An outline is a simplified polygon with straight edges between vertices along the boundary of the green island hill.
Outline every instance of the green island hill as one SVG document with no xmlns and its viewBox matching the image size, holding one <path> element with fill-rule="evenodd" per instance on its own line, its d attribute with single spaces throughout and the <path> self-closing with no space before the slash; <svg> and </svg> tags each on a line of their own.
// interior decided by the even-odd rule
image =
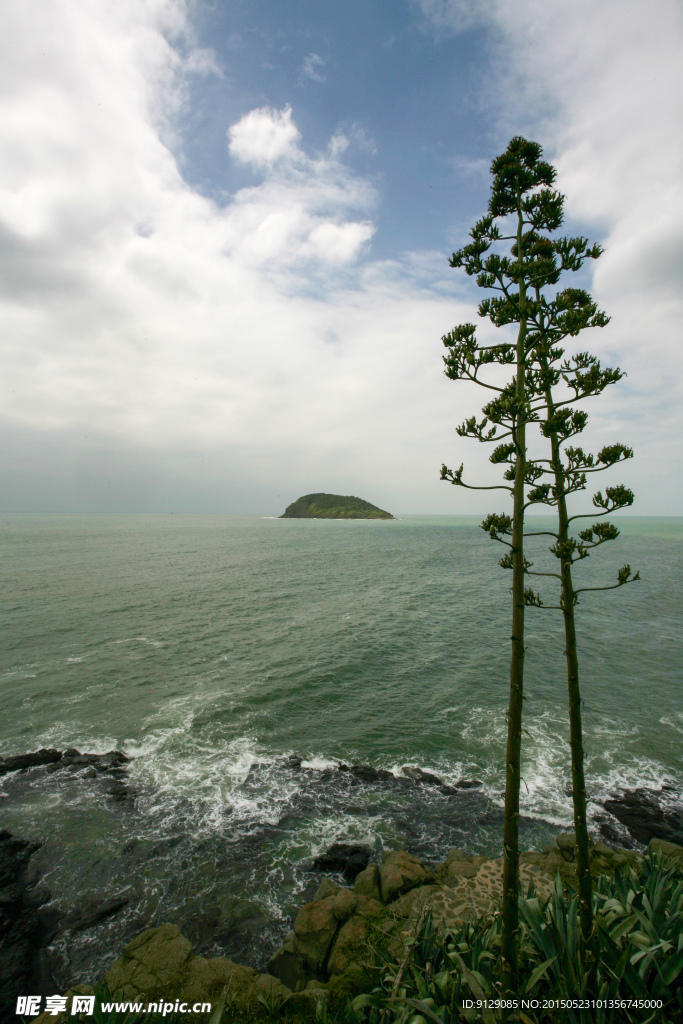
<svg viewBox="0 0 683 1024">
<path fill-rule="evenodd" d="M 381 519 L 386 520 L 395 519 L 391 514 L 364 500 L 354 496 L 346 496 L 323 493 L 315 493 L 301 497 L 287 507 L 281 518 Z"/>
</svg>

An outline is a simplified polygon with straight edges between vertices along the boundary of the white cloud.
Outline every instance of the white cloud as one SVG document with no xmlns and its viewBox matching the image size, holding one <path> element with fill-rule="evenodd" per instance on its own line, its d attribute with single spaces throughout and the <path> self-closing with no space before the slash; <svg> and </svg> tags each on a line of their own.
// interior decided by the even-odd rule
<svg viewBox="0 0 683 1024">
<path fill-rule="evenodd" d="M 283 159 L 296 159 L 300 154 L 299 146 L 300 133 L 292 121 L 292 112 L 290 107 L 277 111 L 265 107 L 251 111 L 229 129 L 230 153 L 237 160 L 258 167 L 265 167 Z"/>
<path fill-rule="evenodd" d="M 330 140 L 327 156 L 310 158 L 299 145 L 300 135 L 293 121 L 291 107 L 280 111 L 264 108 L 252 111 L 229 129 L 231 156 L 266 170 L 267 174 L 262 184 L 240 190 L 226 211 L 226 246 L 234 257 L 251 265 L 285 259 L 285 270 L 290 273 L 298 261 L 313 258 L 332 263 L 349 263 L 356 259 L 375 231 L 371 221 L 348 221 L 349 214 L 358 211 L 370 212 L 375 203 L 375 192 L 368 183 L 350 173 L 341 160 L 348 141 L 337 134 Z"/>
<path fill-rule="evenodd" d="M 311 53 L 305 57 L 302 63 L 300 71 L 300 75 L 316 82 L 321 83 L 326 81 L 326 76 L 320 73 L 319 69 L 325 66 L 325 60 L 315 53 Z"/>
<path fill-rule="evenodd" d="M 375 262 L 368 253 L 377 205 L 375 188 L 343 163 L 349 131 L 336 134 L 324 154 L 308 154 L 290 108 L 251 110 L 229 130 L 229 156 L 254 169 L 255 181 L 220 208 L 184 183 L 170 148 L 175 114 L 186 100 L 183 82 L 193 45 L 182 0 L 44 0 L 37 20 L 29 4 L 12 0 L 4 6 L 0 48 L 0 325 L 4 495 L 16 507 L 184 507 L 276 511 L 273 495 L 282 492 L 282 503 L 315 488 L 361 494 L 392 510 L 467 510 L 472 505 L 438 481 L 438 465 L 466 458 L 475 474 L 487 472 L 478 449 L 455 438 L 454 424 L 478 407 L 480 397 L 444 380 L 439 336 L 473 315 L 471 306 L 444 298 L 433 267 L 442 267 L 453 295 L 457 284 L 440 255 L 408 253 L 401 262 Z M 659 479 L 672 480 L 665 430 L 678 434 L 680 292 L 674 284 L 681 239 L 676 55 L 681 33 L 668 5 L 526 3 L 519 4 L 520 24 L 495 6 L 502 46 L 498 83 L 524 97 L 524 114 L 557 164 L 571 217 L 593 225 L 608 248 L 595 277 L 595 293 L 614 320 L 600 337 L 607 352 L 631 374 L 595 417 L 597 433 L 635 443 L 652 510 L 677 508 L 673 487 L 658 499 Z M 544 93 L 543 121 L 530 115 L 534 92 Z M 522 120 L 507 103 L 500 133 Z"/>
<path fill-rule="evenodd" d="M 187 72 L 193 72 L 200 75 L 215 75 L 220 78 L 224 77 L 222 72 L 217 63 L 215 53 L 212 49 L 195 47 L 191 49 L 184 61 L 184 70 Z"/>
<path fill-rule="evenodd" d="M 449 34 L 465 31 L 490 20 L 494 16 L 500 0 L 411 0 L 421 11 L 432 27 L 440 34 Z"/>
<path fill-rule="evenodd" d="M 592 293 L 613 319 L 608 328 L 586 341 L 609 362 L 619 362 L 629 373 L 627 380 L 607 393 L 593 409 L 596 431 L 608 438 L 616 433 L 636 447 L 635 486 L 643 499 L 640 507 L 656 513 L 658 489 L 664 509 L 680 508 L 681 455 L 677 440 L 682 428 L 680 323 L 683 318 L 683 139 L 680 130 L 683 100 L 683 24 L 677 0 L 662 0 L 646 5 L 634 0 L 575 0 L 521 0 L 517 4 L 490 0 L 477 9 L 461 0 L 419 0 L 419 5 L 438 32 L 461 31 L 476 23 L 489 28 L 496 43 L 496 65 L 492 70 L 487 98 L 502 148 L 513 133 L 537 138 L 558 170 L 558 186 L 566 195 L 569 224 L 604 244 L 605 253 L 595 265 Z"/>
<path fill-rule="evenodd" d="M 0 385 L 5 446 L 0 456 L 5 500 L 12 507 L 137 507 L 180 507 L 275 510 L 273 492 L 292 498 L 315 487 L 361 493 L 395 508 L 407 477 L 424 479 L 438 495 L 438 453 L 426 458 L 439 405 L 442 410 L 442 438 L 451 431 L 450 396 L 439 371 L 439 337 L 456 316 L 457 306 L 417 290 L 398 264 L 352 268 L 373 233 L 374 188 L 342 164 L 343 148 L 337 140 L 319 157 L 306 154 L 291 110 L 253 110 L 230 129 L 230 154 L 258 171 L 261 181 L 238 192 L 222 210 L 184 183 L 164 138 L 172 130 L 172 114 L 183 101 L 183 64 L 165 36 L 182 31 L 182 3 L 73 5 L 64 0 L 47 0 L 39 23 L 18 0 L 6 12 L 0 128 L 0 331 L 4 369 Z"/>
</svg>

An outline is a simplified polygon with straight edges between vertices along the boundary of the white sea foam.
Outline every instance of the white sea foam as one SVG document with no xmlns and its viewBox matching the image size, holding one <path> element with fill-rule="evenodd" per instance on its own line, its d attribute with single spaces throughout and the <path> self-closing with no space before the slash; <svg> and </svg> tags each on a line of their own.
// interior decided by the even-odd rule
<svg viewBox="0 0 683 1024">
<path fill-rule="evenodd" d="M 672 729 L 679 734 L 683 735 L 683 711 L 679 712 L 675 712 L 672 716 L 664 716 L 659 719 L 659 723 Z"/>
<path fill-rule="evenodd" d="M 328 768 L 338 768 L 341 762 L 336 759 L 329 759 L 321 756 L 317 756 L 306 760 L 302 761 L 302 767 L 315 770 L 324 770 Z"/>
<path fill-rule="evenodd" d="M 123 638 L 114 640 L 108 642 L 115 645 L 125 644 L 135 642 L 141 642 L 149 646 L 156 647 L 164 647 L 164 642 L 143 636 L 134 636 L 136 637 Z"/>
</svg>

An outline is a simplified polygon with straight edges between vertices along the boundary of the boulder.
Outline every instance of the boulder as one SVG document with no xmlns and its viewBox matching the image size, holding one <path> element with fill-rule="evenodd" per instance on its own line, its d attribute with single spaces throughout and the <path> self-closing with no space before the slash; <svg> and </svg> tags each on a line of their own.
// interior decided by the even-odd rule
<svg viewBox="0 0 683 1024">
<path fill-rule="evenodd" d="M 12 756 L 5 759 L 0 759 L 0 775 L 33 767 L 46 765 L 59 761 L 62 756 L 61 752 L 55 749 L 40 748 L 40 751 Z"/>
<path fill-rule="evenodd" d="M 590 847 L 590 869 L 592 877 L 598 877 L 599 875 L 613 872 L 615 867 L 614 859 L 615 851 L 601 840 Z"/>
<path fill-rule="evenodd" d="M 560 833 L 556 838 L 556 844 L 564 861 L 570 863 L 575 862 L 575 857 L 576 837 L 574 832 Z"/>
<path fill-rule="evenodd" d="M 130 903 L 133 893 L 129 892 L 123 892 L 104 901 L 99 900 L 95 897 L 83 897 L 78 908 L 67 916 L 62 924 L 73 932 L 86 930 L 117 914 Z"/>
<path fill-rule="evenodd" d="M 357 896 L 349 889 L 341 889 L 334 898 L 332 906 L 332 911 L 334 916 L 338 922 L 343 923 L 355 912 L 358 902 Z"/>
<path fill-rule="evenodd" d="M 380 868 L 380 883 L 381 895 L 383 903 L 389 903 L 403 893 L 418 886 L 426 884 L 433 879 L 432 873 L 413 855 L 405 851 L 390 851 L 384 854 Z"/>
<path fill-rule="evenodd" d="M 614 869 L 623 870 L 628 867 L 632 867 L 637 870 L 642 860 L 641 856 L 637 851 L 620 849 L 614 853 L 613 862 Z"/>
<path fill-rule="evenodd" d="M 553 876 L 559 870 L 562 879 L 573 883 L 577 876 L 576 855 L 576 838 L 574 832 L 560 833 L 556 838 L 555 847 L 546 847 L 541 856 L 540 865 L 545 872 Z M 638 857 L 635 851 L 617 851 L 602 841 L 595 842 L 589 837 L 590 848 L 589 852 L 591 876 L 595 878 L 614 871 L 616 867 L 622 867 L 629 863 L 635 863 Z"/>
<path fill-rule="evenodd" d="M 378 900 L 362 895 L 356 895 L 356 903 L 355 914 L 365 918 L 378 918 L 384 915 L 384 909 L 382 905 Z"/>
<path fill-rule="evenodd" d="M 171 924 L 163 924 L 158 927 L 149 929 L 137 936 L 124 950 L 121 957 L 114 963 L 104 978 L 112 994 L 116 993 L 126 1000 L 134 999 L 141 992 L 153 999 L 158 996 L 167 996 L 177 990 L 179 980 L 186 972 L 193 951 L 190 941 L 184 937 L 176 926 Z"/>
<path fill-rule="evenodd" d="M 314 858 L 313 864 L 315 869 L 342 873 L 347 878 L 352 880 L 367 866 L 373 851 L 368 847 L 362 844 L 334 843 L 327 852 Z"/>
<path fill-rule="evenodd" d="M 326 876 L 321 882 L 313 897 L 313 902 L 323 900 L 330 896 L 335 896 L 341 891 L 342 887 L 331 879 Z"/>
<path fill-rule="evenodd" d="M 649 850 L 653 852 L 662 854 L 667 862 L 677 863 L 683 869 L 683 845 L 660 839 L 651 839 L 649 845 Z"/>
<path fill-rule="evenodd" d="M 268 973 L 278 979 L 293 992 L 300 992 L 308 982 L 308 974 L 304 963 L 297 951 L 295 936 L 292 932 L 280 948 L 269 961 L 267 967 Z"/>
<path fill-rule="evenodd" d="M 226 985 L 229 985 L 229 993 L 234 1002 L 244 1006 L 254 1002 L 255 997 L 254 990 L 257 974 L 253 969 L 234 963 L 227 958 L 207 959 L 192 956 L 187 962 L 185 972 L 176 981 L 176 998 L 191 1003 L 218 1000 Z"/>
<path fill-rule="evenodd" d="M 359 967 L 366 971 L 373 962 L 368 956 L 368 938 L 373 927 L 378 925 L 385 914 L 384 907 L 376 900 L 358 893 L 354 898 L 355 902 L 354 913 L 344 922 L 336 935 L 328 963 L 328 973 L 331 978 L 348 972 L 350 968 Z"/>
<path fill-rule="evenodd" d="M 367 950 L 367 942 L 369 931 L 369 924 L 368 919 L 355 914 L 349 918 L 340 929 L 329 959 L 328 970 L 330 977 L 341 974 L 345 971 L 352 962 L 356 962 Z"/>
<path fill-rule="evenodd" d="M 227 984 L 229 989 L 231 1004 L 236 1009 L 259 1009 L 259 995 L 275 1001 L 288 998 L 292 991 L 275 977 L 235 963 L 226 958 L 207 959 L 193 955 L 190 942 L 174 924 L 164 924 L 156 928 L 149 929 L 138 936 L 125 948 L 121 957 L 114 963 L 105 977 L 105 981 L 113 996 L 122 1001 L 139 999 L 145 1002 L 164 1000 L 192 1003 L 217 1001 Z"/>
<path fill-rule="evenodd" d="M 30 859 L 40 845 L 19 839 L 3 829 L 0 833 L 0 1020 L 15 1020 L 16 1000 L 18 994 L 37 993 L 52 984 L 45 950 L 54 937 L 63 914 L 55 908 L 45 907 L 51 896 L 44 887 L 36 885 L 40 878 Z"/>
<path fill-rule="evenodd" d="M 671 805 L 670 799 L 663 799 L 663 790 L 653 790 L 638 788 L 631 791 L 624 791 L 603 803 L 604 808 L 626 827 L 633 838 L 640 843 L 649 844 L 651 839 L 658 839 L 677 844 L 683 844 L 683 813 L 680 806 Z"/>
<path fill-rule="evenodd" d="M 75 985 L 65 993 L 67 1001 L 67 1006 L 66 1010 L 56 1015 L 46 1010 L 37 1017 L 31 1019 L 31 1024 L 66 1024 L 67 1021 L 82 1021 L 86 1018 L 80 1014 L 75 1017 L 71 1015 L 72 999 L 74 995 L 85 995 L 92 996 L 94 993 L 94 987 L 86 985 Z"/>
<path fill-rule="evenodd" d="M 381 887 L 379 867 L 375 864 L 369 864 L 368 867 L 357 875 L 354 884 L 354 892 L 359 895 L 377 900 L 381 900 Z"/>
<path fill-rule="evenodd" d="M 339 925 L 332 908 L 337 897 L 330 896 L 323 900 L 309 903 L 300 910 L 294 922 L 294 929 L 296 950 L 308 969 L 318 974 L 322 972 L 330 946 Z"/>
<path fill-rule="evenodd" d="M 393 780 L 394 776 L 392 772 L 385 769 L 378 769 L 368 765 L 351 766 L 348 770 L 358 779 L 365 782 L 375 782 L 389 780 Z"/>
<path fill-rule="evenodd" d="M 444 865 L 440 865 L 437 871 L 437 880 L 441 881 L 450 886 L 454 886 L 464 879 L 474 878 L 485 860 L 484 856 L 478 856 L 469 855 L 456 848 L 451 848 L 448 853 Z"/>
<path fill-rule="evenodd" d="M 435 785 L 441 785 L 442 780 L 437 776 L 431 773 L 426 772 L 419 768 L 405 765 L 401 770 L 404 776 L 418 782 Z"/>
<path fill-rule="evenodd" d="M 259 996 L 274 1002 L 283 1002 L 291 996 L 291 990 L 278 979 L 268 974 L 261 974 L 251 968 L 236 964 L 226 958 L 206 959 L 199 957 L 192 957 L 184 981 L 176 998 L 191 1005 L 198 1002 L 217 1002 L 227 984 L 231 1010 L 254 1010 L 259 1008 Z"/>
</svg>

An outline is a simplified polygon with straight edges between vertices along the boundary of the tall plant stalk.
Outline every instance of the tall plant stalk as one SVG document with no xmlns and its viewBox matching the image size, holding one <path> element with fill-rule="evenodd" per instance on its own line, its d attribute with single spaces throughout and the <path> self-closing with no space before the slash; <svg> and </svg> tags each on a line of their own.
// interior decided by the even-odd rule
<svg viewBox="0 0 683 1024">
<path fill-rule="evenodd" d="M 535 389 L 542 397 L 545 407 L 540 426 L 551 448 L 548 470 L 537 461 L 539 479 L 545 472 L 551 475 L 553 484 L 539 484 L 529 495 L 529 502 L 555 505 L 557 512 L 557 530 L 551 551 L 560 562 L 560 609 L 563 615 L 567 672 L 573 805 L 581 930 L 585 943 L 589 943 L 593 927 L 590 863 L 580 685 L 575 610 L 581 592 L 573 587 L 572 562 L 588 557 L 591 549 L 618 536 L 618 531 L 610 523 L 601 523 L 580 534 L 578 543 L 570 534 L 571 521 L 583 516 L 568 516 L 567 495 L 586 488 L 587 473 L 602 471 L 632 456 L 632 450 L 620 444 L 605 447 L 595 458 L 574 447 L 566 449 L 566 462 L 562 454 L 563 444 L 586 427 L 587 416 L 554 397 L 553 387 L 561 383 L 574 392 L 572 402 L 597 395 L 624 376 L 620 370 L 603 369 L 595 357 L 583 352 L 554 370 L 564 354 L 557 342 L 588 327 L 603 327 L 609 322 L 585 291 L 567 288 L 548 303 L 543 303 L 540 293 L 536 293 L 537 316 L 534 325 L 543 341 L 535 346 L 539 370 Z M 593 503 L 604 510 L 600 515 L 631 505 L 633 493 L 621 486 L 609 488 L 605 498 L 599 493 Z M 585 239 L 575 239 L 574 251 L 581 259 L 598 257 L 602 251 L 599 246 L 588 247 Z M 589 589 L 612 589 L 638 578 L 626 565 L 620 572 L 614 586 Z M 540 596 L 529 602 L 541 606 Z M 565 238 L 554 243 L 568 243 Z M 535 576 L 529 566 L 526 572 Z"/>
<path fill-rule="evenodd" d="M 526 444 L 526 396 L 525 391 L 527 354 L 526 349 L 526 284 L 524 280 L 522 262 L 524 221 L 518 190 L 517 199 L 517 231 L 516 248 L 518 257 L 519 279 L 518 299 L 519 323 L 516 351 L 515 395 L 517 414 L 512 426 L 512 436 L 515 449 L 512 536 L 512 617 L 510 682 L 506 760 L 506 777 L 503 844 L 504 848 L 503 871 L 503 926 L 502 933 L 503 983 L 505 992 L 509 995 L 518 991 L 519 881 L 519 802 L 521 778 L 521 751 L 525 646 L 524 641 L 525 589 L 524 533 L 525 491 L 527 449 Z"/>
<path fill-rule="evenodd" d="M 469 418 L 456 429 L 459 436 L 497 443 L 489 462 L 506 466 L 503 485 L 479 486 L 463 482 L 463 464 L 455 471 L 442 466 L 441 479 L 469 489 L 506 489 L 512 497 L 512 514 L 489 514 L 480 526 L 509 549 L 498 564 L 512 571 L 512 616 L 504 826 L 502 934 L 502 987 L 505 998 L 518 996 L 519 890 L 519 815 L 526 606 L 555 607 L 563 612 L 569 700 L 572 776 L 582 934 L 588 943 L 591 932 L 591 886 L 575 607 L 583 590 L 613 589 L 609 586 L 575 589 L 572 577 L 573 562 L 587 557 L 593 548 L 619 535 L 611 523 L 598 523 L 573 538 L 570 523 L 584 516 L 568 514 L 567 496 L 586 487 L 587 476 L 632 456 L 631 450 L 620 444 L 605 447 L 596 457 L 565 445 L 569 439 L 584 429 L 588 415 L 569 404 L 597 394 L 623 376 L 620 370 L 602 369 L 596 358 L 583 352 L 561 363 L 564 352 L 558 343 L 586 328 L 603 326 L 609 321 L 584 291 L 569 288 L 548 297 L 543 289 L 554 288 L 564 271 L 578 271 L 586 260 L 598 258 L 602 249 L 583 238 L 550 238 L 562 223 L 564 196 L 548 187 L 555 181 L 555 169 L 541 159 L 541 147 L 517 136 L 492 164 L 493 181 L 488 213 L 470 231 L 471 243 L 454 253 L 449 265 L 463 268 L 482 287 L 499 293 L 480 302 L 478 313 L 499 328 L 517 324 L 517 339 L 486 345 L 479 344 L 473 324 L 462 324 L 444 337 L 446 375 L 453 380 L 469 380 L 495 393 L 482 410 L 483 419 Z M 525 556 L 525 538 L 541 533 L 555 538 L 551 551 L 560 562 L 559 572 L 536 572 Z M 557 507 L 558 529 L 524 533 L 527 508 L 539 503 Z M 632 503 L 633 494 L 620 485 L 593 496 L 600 517 Z M 544 606 L 540 596 L 525 585 L 527 575 L 556 577 L 560 585 L 559 605 Z M 550 459 L 530 458 L 527 443 L 528 426 L 537 424 L 550 445 Z M 495 374 L 485 379 L 485 368 L 514 365 L 514 377 L 501 387 Z M 618 571 L 616 587 L 638 578 L 626 565 Z M 502 243 L 510 243 L 509 257 L 496 251 Z M 511 233 L 501 233 L 512 219 Z"/>
<path fill-rule="evenodd" d="M 503 477 L 511 483 L 481 488 L 463 482 L 463 465 L 456 472 L 442 466 L 441 478 L 456 485 L 478 489 L 506 489 L 513 498 L 512 516 L 491 514 L 481 525 L 490 535 L 510 548 L 505 563 L 513 573 L 510 681 L 505 775 L 502 960 L 504 993 L 513 999 L 518 990 L 519 894 L 519 807 L 524 667 L 525 560 L 524 545 L 525 484 L 534 483 L 528 472 L 526 430 L 529 414 L 527 381 L 532 353 L 527 332 L 528 290 L 539 274 L 534 248 L 538 229 L 553 230 L 561 213 L 561 199 L 548 187 L 554 181 L 555 170 L 541 159 L 541 147 L 520 137 L 512 139 L 505 153 L 492 162 L 493 181 L 488 214 L 471 230 L 472 243 L 452 255 L 451 267 L 463 267 L 469 276 L 475 275 L 479 286 L 499 293 L 479 304 L 479 316 L 488 318 L 496 327 L 517 323 L 517 342 L 479 345 L 473 324 L 462 324 L 442 339 L 450 353 L 444 359 L 448 378 L 470 380 L 494 392 L 496 396 L 483 409 L 484 418 L 479 423 L 474 416 L 457 428 L 458 435 L 486 442 L 499 442 L 489 461 L 508 465 Z M 483 367 L 493 364 L 515 366 L 514 378 L 504 387 L 478 376 Z M 489 249 L 504 242 L 511 243 L 510 257 Z M 507 224 L 513 219 L 512 234 L 502 234 L 498 223 Z"/>
</svg>

